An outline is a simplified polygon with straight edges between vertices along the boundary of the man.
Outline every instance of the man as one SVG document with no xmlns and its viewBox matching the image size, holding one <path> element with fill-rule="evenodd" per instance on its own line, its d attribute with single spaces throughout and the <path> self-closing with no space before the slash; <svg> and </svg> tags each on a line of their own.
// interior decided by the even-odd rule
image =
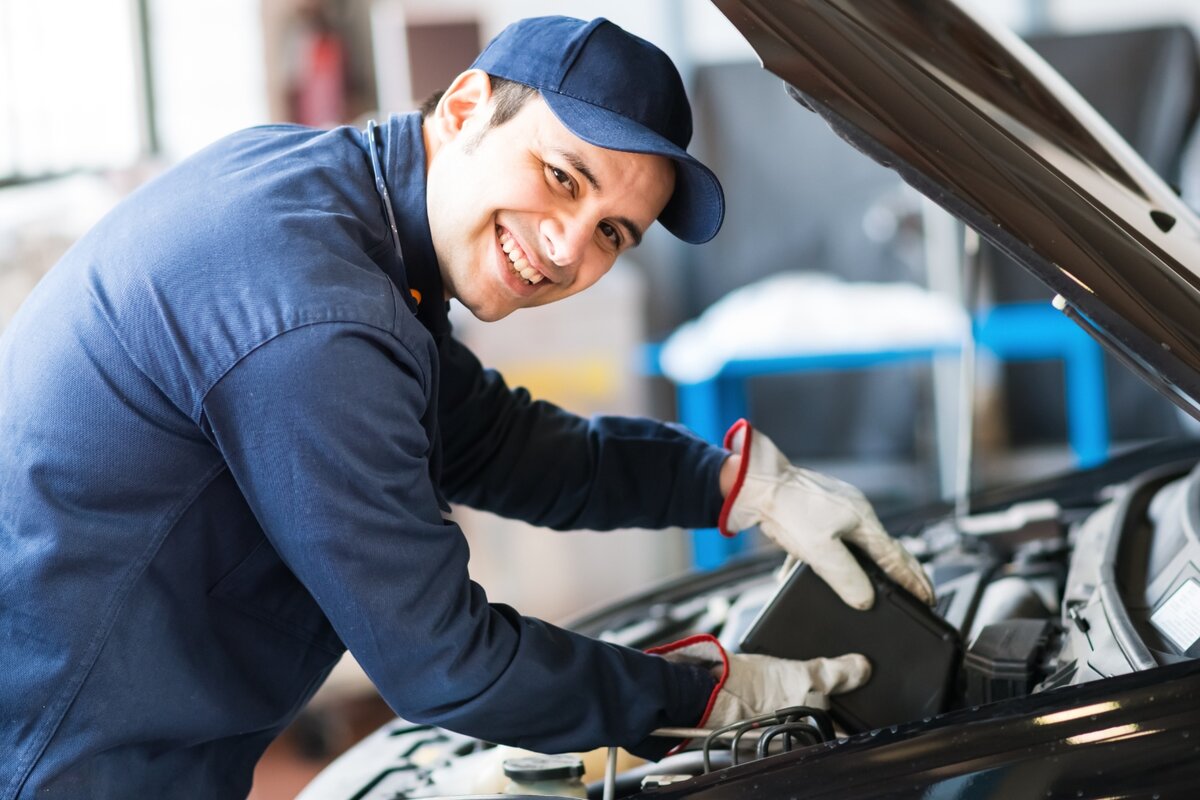
<svg viewBox="0 0 1200 800">
<path fill-rule="evenodd" d="M 445 300 L 456 299 L 484 321 L 575 294 L 598 280 L 656 219 L 685 241 L 704 242 L 720 227 L 724 204 L 716 177 L 686 153 L 691 116 L 679 77 L 662 52 L 605 21 L 541 18 L 511 25 L 448 89 L 428 116 L 394 117 L 381 129 L 261 127 L 227 137 L 136 192 L 78 243 L 29 298 L 0 343 L 0 653 L 0 797 L 240 797 L 247 793 L 255 760 L 310 696 L 347 645 L 398 714 L 488 739 L 553 752 L 615 743 L 654 757 L 671 744 L 647 737 L 656 727 L 723 723 L 862 684 L 870 670 L 861 655 L 802 663 L 726 654 L 712 640 L 687 641 L 648 655 L 580 637 L 489 602 L 468 576 L 464 537 L 442 514 L 452 500 L 554 528 L 720 524 L 730 534 L 756 523 L 794 555 L 809 560 L 849 603 L 870 605 L 871 586 L 838 538 L 852 538 L 917 594 L 931 596 L 921 568 L 884 533 L 860 493 L 789 465 L 766 438 L 739 424 L 726 451 L 649 419 L 579 418 L 507 387 L 450 336 Z"/>
</svg>

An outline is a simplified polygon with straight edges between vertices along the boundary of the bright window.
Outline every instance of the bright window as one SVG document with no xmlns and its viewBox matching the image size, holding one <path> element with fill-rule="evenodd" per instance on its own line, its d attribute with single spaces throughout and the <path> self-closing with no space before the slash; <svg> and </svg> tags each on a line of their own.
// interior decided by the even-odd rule
<svg viewBox="0 0 1200 800">
<path fill-rule="evenodd" d="M 163 155 L 171 162 L 184 157 L 217 139 L 238 129 L 268 122 L 261 3 L 244 0 L 204 0 L 195 3 L 178 0 L 149 0 L 147 5 L 152 36 L 152 51 L 159 144 Z"/>
<path fill-rule="evenodd" d="M 137 39 L 132 0 L 0 0 L 0 179 L 28 178 L 86 168 L 109 168 L 133 163 L 142 147 L 139 132 L 139 82 L 137 66 Z"/>
</svg>

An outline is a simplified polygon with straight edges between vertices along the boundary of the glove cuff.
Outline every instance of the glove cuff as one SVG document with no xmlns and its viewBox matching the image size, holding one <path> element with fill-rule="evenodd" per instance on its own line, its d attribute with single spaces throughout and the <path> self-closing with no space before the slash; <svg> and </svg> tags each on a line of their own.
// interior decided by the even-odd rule
<svg viewBox="0 0 1200 800">
<path fill-rule="evenodd" d="M 711 669 L 720 668 L 720 674 L 707 702 L 701 718 L 695 727 L 703 728 L 711 715 L 719 694 L 725 685 L 729 675 L 729 656 L 717 639 L 710 634 L 698 634 L 678 641 L 648 649 L 645 653 L 662 656 L 673 663 L 687 663 L 704 665 Z M 681 749 L 688 742 L 684 741 L 670 752 L 674 753 Z"/>
<path fill-rule="evenodd" d="M 734 507 L 739 497 L 749 465 L 753 430 L 748 420 L 740 419 L 730 427 L 725 436 L 723 446 L 741 457 L 738 472 L 733 486 L 725 498 L 718 520 L 718 530 L 726 537 L 735 537 L 743 527 L 750 527 L 753 523 L 744 524 L 738 520 Z"/>
</svg>

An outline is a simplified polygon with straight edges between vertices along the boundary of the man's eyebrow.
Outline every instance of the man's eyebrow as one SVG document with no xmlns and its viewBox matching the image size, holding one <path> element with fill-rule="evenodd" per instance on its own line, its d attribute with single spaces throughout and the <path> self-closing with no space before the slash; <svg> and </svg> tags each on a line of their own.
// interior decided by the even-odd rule
<svg viewBox="0 0 1200 800">
<path fill-rule="evenodd" d="M 626 217 L 621 216 L 613 218 L 619 223 L 626 228 L 633 241 L 632 247 L 635 247 L 641 244 L 643 234 L 641 230 L 636 224 Z"/>
<path fill-rule="evenodd" d="M 595 191 L 601 191 L 601 188 L 594 174 L 580 156 L 575 152 L 564 150 L 555 150 L 559 155 L 570 164 L 571 167 L 584 176 L 587 181 Z"/>
</svg>

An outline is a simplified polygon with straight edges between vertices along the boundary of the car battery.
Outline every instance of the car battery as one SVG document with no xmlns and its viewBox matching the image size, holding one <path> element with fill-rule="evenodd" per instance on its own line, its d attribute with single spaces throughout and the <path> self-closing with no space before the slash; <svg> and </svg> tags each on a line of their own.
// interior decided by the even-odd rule
<svg viewBox="0 0 1200 800">
<path fill-rule="evenodd" d="M 851 547 L 875 588 L 876 597 L 872 608 L 863 611 L 849 607 L 806 563 L 796 568 L 755 620 L 741 642 L 742 652 L 801 660 L 855 653 L 866 655 L 872 667 L 871 679 L 862 688 L 830 697 L 830 715 L 848 732 L 857 732 L 929 717 L 947 709 L 962 654 L 959 633 L 926 605 L 891 580 L 876 564 Z"/>
</svg>

